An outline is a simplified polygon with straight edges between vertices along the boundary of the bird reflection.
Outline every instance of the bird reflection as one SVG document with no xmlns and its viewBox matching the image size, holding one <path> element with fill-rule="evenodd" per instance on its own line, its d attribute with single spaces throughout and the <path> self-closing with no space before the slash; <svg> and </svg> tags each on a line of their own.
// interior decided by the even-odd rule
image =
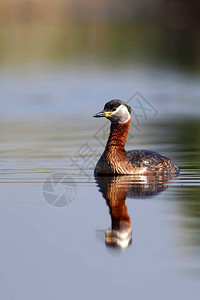
<svg viewBox="0 0 200 300">
<path fill-rule="evenodd" d="M 105 177 L 97 176 L 95 178 L 97 183 L 100 191 L 105 199 L 108 206 L 111 218 L 111 229 L 107 229 L 105 232 L 105 245 L 123 249 L 128 247 L 132 241 L 132 233 L 131 220 L 127 208 L 125 201 L 126 197 L 133 198 L 146 198 L 157 194 L 165 190 L 169 185 L 169 180 L 172 180 L 175 176 L 170 175 L 150 176 L 133 175 L 129 176 L 103 176 Z"/>
</svg>

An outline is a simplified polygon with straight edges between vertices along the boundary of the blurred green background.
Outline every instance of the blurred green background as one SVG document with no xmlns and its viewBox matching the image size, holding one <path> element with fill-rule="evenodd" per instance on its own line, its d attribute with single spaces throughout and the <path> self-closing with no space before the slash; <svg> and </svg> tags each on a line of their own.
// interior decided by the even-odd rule
<svg viewBox="0 0 200 300">
<path fill-rule="evenodd" d="M 176 1 L 166 0 L 156 0 L 148 1 L 142 0 L 128 1 L 112 0 L 108 1 L 102 0 L 59 0 L 55 1 L 45 0 L 0 0 L 0 58 L 1 64 L 35 61 L 60 62 L 86 61 L 90 63 L 136 62 L 172 64 L 181 67 L 194 70 L 200 70 L 200 2 L 196 0 L 180 0 Z"/>
</svg>

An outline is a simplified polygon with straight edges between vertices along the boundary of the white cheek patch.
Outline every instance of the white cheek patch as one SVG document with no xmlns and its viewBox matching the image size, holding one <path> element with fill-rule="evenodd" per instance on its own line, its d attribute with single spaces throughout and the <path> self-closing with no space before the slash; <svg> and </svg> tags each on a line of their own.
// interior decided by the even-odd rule
<svg viewBox="0 0 200 300">
<path fill-rule="evenodd" d="M 111 119 L 115 120 L 113 121 L 118 121 L 118 123 L 124 123 L 128 121 L 131 117 L 131 116 L 126 106 L 124 105 L 120 105 L 111 115 Z"/>
</svg>

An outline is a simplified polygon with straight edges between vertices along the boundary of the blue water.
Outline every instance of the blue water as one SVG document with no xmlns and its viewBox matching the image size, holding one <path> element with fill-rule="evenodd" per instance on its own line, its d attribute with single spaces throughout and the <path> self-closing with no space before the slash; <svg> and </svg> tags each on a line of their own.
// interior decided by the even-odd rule
<svg viewBox="0 0 200 300">
<path fill-rule="evenodd" d="M 83 298 L 92 299 L 112 298 L 119 299 L 127 297 L 139 299 L 199 299 L 200 257 L 199 193 L 200 179 L 198 103 L 200 91 L 198 85 L 198 78 L 179 74 L 174 71 L 166 72 L 147 70 L 100 70 L 95 73 L 92 69 L 72 70 L 58 68 L 53 70 L 23 70 L 19 73 L 4 69 L 1 73 L 1 106 L 0 139 L 1 143 L 0 160 L 0 180 L 1 190 L 0 201 L 1 275 L 0 299 L 79 299 Z M 131 222 L 132 240 L 127 247 L 111 247 L 106 244 L 106 235 L 111 227 L 111 217 L 108 209 L 113 208 L 114 202 L 108 206 L 93 175 L 94 166 L 104 148 L 109 127 L 105 120 L 95 120 L 91 116 L 102 108 L 106 101 L 116 97 L 127 100 L 138 90 L 147 101 L 145 108 L 151 108 L 145 117 L 141 109 L 135 108 L 136 115 L 142 114 L 142 117 L 135 118 L 131 126 L 127 149 L 148 149 L 157 151 L 172 158 L 181 167 L 181 175 L 163 184 L 161 191 L 142 198 L 138 197 L 138 191 L 149 189 L 148 182 L 145 177 L 136 180 L 132 194 L 127 193 L 125 203 Z M 55 173 L 67 175 L 66 185 L 54 186 L 59 196 L 65 195 L 75 189 L 75 193 L 58 208 L 55 203 L 51 205 L 44 196 L 45 181 Z M 120 186 L 121 191 L 131 184 L 126 182 L 114 183 L 111 195 Z M 105 189 L 110 187 L 105 182 Z M 133 107 L 138 102 L 132 102 Z"/>
<path fill-rule="evenodd" d="M 199 75 L 185 74 L 172 70 L 145 68 L 135 66 L 109 69 L 83 66 L 72 67 L 68 66 L 55 68 L 34 65 L 23 67 L 3 68 L 0 73 L 0 107 L 1 119 L 13 119 L 63 116 L 67 117 L 87 114 L 86 118 L 95 113 L 108 100 L 118 98 L 126 101 L 132 97 L 136 92 L 140 92 L 147 100 L 155 106 L 161 116 L 178 115 L 179 117 L 186 116 L 199 116 L 200 112 L 199 101 L 200 94 L 199 85 Z"/>
</svg>

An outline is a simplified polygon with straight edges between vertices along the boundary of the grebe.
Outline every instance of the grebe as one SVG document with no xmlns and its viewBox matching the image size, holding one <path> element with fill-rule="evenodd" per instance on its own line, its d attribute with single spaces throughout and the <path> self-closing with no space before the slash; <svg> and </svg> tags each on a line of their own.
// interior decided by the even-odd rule
<svg viewBox="0 0 200 300">
<path fill-rule="evenodd" d="M 129 129 L 131 118 L 131 107 L 127 105 L 127 104 L 120 100 L 111 100 L 105 104 L 103 111 L 99 112 L 93 116 L 97 118 L 101 117 L 105 117 L 111 121 L 110 133 L 105 149 L 96 166 L 94 172 L 97 175 L 105 175 L 114 174 L 119 175 L 142 174 L 142 175 L 174 173 L 178 174 L 180 170 L 170 159 L 160 154 L 153 151 L 145 150 L 139 150 L 125 151 L 125 144 L 127 136 Z"/>
</svg>

